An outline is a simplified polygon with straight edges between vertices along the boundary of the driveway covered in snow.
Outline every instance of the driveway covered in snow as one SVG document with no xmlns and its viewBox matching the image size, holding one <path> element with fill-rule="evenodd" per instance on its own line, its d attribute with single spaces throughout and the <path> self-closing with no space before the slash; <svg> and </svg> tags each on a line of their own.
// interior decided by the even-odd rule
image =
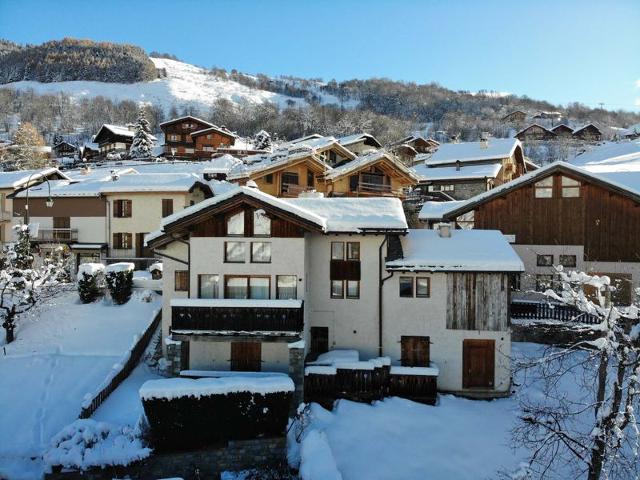
<svg viewBox="0 0 640 480">
<path fill-rule="evenodd" d="M 93 394 L 115 366 L 120 363 L 137 338 L 148 326 L 160 307 L 160 299 L 152 293 L 151 302 L 142 301 L 142 294 L 135 294 L 127 304 L 118 307 L 102 300 L 88 305 L 80 304 L 75 290 L 62 293 L 20 319 L 15 343 L 0 346 L 0 412 L 0 478 L 4 475 L 14 478 L 38 478 L 41 466 L 38 458 L 49 444 L 51 437 L 78 417 L 85 396 Z"/>
</svg>

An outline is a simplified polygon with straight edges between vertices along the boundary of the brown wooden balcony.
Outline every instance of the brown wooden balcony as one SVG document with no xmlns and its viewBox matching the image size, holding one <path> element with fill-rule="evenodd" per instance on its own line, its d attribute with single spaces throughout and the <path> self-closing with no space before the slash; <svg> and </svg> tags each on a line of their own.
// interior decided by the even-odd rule
<svg viewBox="0 0 640 480">
<path fill-rule="evenodd" d="M 171 299 L 172 317 L 171 330 L 174 338 L 198 336 L 209 338 L 213 340 L 222 338 L 235 337 L 270 339 L 276 341 L 293 337 L 299 337 L 304 329 L 303 300 L 202 299 Z"/>
<path fill-rule="evenodd" d="M 76 242 L 78 239 L 78 230 L 70 228 L 39 228 L 37 234 L 37 236 L 33 239 L 38 242 L 49 243 L 61 243 Z"/>
</svg>

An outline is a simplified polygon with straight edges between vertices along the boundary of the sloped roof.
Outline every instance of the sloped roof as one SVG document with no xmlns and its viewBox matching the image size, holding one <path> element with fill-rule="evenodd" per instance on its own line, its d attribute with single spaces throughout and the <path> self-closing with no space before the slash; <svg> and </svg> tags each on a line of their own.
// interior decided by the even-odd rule
<svg viewBox="0 0 640 480">
<path fill-rule="evenodd" d="M 51 167 L 42 169 L 23 170 L 4 172 L 0 172 L 0 188 L 5 189 L 11 188 L 15 189 L 23 187 L 31 181 L 39 180 L 44 177 L 48 177 L 54 174 L 58 175 L 64 179 L 69 180 L 68 176 L 56 168 Z"/>
<path fill-rule="evenodd" d="M 521 130 L 514 135 L 514 137 L 518 137 L 520 135 L 524 133 L 528 130 L 534 128 L 539 128 L 545 131 L 551 135 L 556 135 L 553 131 L 537 123 L 534 123 L 530 125 Z"/>
<path fill-rule="evenodd" d="M 517 148 L 522 146 L 519 140 L 515 138 L 490 138 L 486 144 L 479 141 L 475 142 L 449 143 L 441 144 L 437 151 L 424 160 L 426 165 L 434 165 L 452 163 L 458 161 L 463 162 L 483 161 L 497 159 L 507 158 L 511 156 Z"/>
<path fill-rule="evenodd" d="M 573 135 L 577 135 L 578 134 L 584 130 L 590 129 L 594 129 L 599 133 L 601 133 L 600 129 L 592 123 L 590 123 L 588 124 L 583 126 L 575 129 L 575 130 L 573 133 Z"/>
<path fill-rule="evenodd" d="M 496 178 L 502 166 L 499 162 L 492 164 L 468 165 L 461 165 L 459 169 L 453 166 L 443 167 L 428 167 L 424 164 L 420 164 L 413 167 L 421 182 L 441 180 L 457 180 L 489 178 Z"/>
<path fill-rule="evenodd" d="M 501 232 L 494 230 L 457 230 L 452 228 L 450 237 L 440 237 L 438 230 L 424 229 L 411 229 L 401 240 L 403 251 L 403 258 L 386 262 L 386 270 L 393 270 L 423 272 L 452 271 L 505 272 L 519 272 L 524 271 L 524 266 L 520 258 Z"/>
<path fill-rule="evenodd" d="M 173 119 L 160 123 L 159 126 L 161 127 L 188 120 L 198 122 L 212 127 L 216 126 L 210 122 L 207 121 L 194 116 L 188 115 L 184 116 Z"/>
<path fill-rule="evenodd" d="M 640 140 L 635 140 L 631 141 L 609 142 L 596 146 L 574 157 L 570 162 L 574 165 L 581 167 L 593 172 L 630 171 L 635 171 L 640 170 Z"/>
<path fill-rule="evenodd" d="M 418 177 L 414 171 L 406 166 L 391 155 L 383 151 L 377 150 L 360 156 L 355 159 L 335 168 L 331 169 L 325 174 L 324 178 L 328 180 L 334 180 L 371 165 L 383 160 L 384 160 L 390 163 L 401 172 L 412 179 L 418 182 Z"/>
<path fill-rule="evenodd" d="M 232 138 L 236 138 L 239 136 L 234 133 L 228 130 L 222 128 L 215 125 L 210 126 L 204 129 L 198 130 L 191 133 L 191 137 L 195 137 L 210 133 L 215 132 L 228 137 Z"/>
<path fill-rule="evenodd" d="M 341 137 L 337 139 L 340 144 L 347 147 L 352 144 L 367 140 L 372 143 L 379 148 L 383 146 L 373 135 L 366 133 L 360 133 Z"/>
</svg>

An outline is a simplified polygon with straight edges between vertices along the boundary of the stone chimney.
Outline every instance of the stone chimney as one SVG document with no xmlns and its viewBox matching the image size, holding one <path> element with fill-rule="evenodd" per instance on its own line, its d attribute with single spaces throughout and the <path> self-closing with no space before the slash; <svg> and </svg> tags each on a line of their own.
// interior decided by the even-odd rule
<svg viewBox="0 0 640 480">
<path fill-rule="evenodd" d="M 442 222 L 437 224 L 437 228 L 438 234 L 441 238 L 450 238 L 451 236 L 451 224 L 446 222 Z"/>
<path fill-rule="evenodd" d="M 483 132 L 481 133 L 480 142 L 480 148 L 481 148 L 485 149 L 489 147 L 489 133 L 487 132 Z"/>
</svg>

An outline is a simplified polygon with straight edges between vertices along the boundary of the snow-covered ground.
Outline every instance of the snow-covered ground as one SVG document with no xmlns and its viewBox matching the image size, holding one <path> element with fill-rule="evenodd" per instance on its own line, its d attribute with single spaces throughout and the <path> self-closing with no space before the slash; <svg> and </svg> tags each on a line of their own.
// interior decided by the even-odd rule
<svg viewBox="0 0 640 480">
<path fill-rule="evenodd" d="M 116 306 L 102 300 L 86 305 L 80 304 L 76 291 L 64 291 L 19 320 L 16 341 L 8 345 L 0 345 L 0 452 L 0 478 L 21 479 L 38 478 L 42 472 L 41 455 L 49 445 L 52 437 L 78 417 L 84 397 L 92 394 L 122 360 L 136 339 L 148 326 L 160 307 L 160 298 L 152 293 L 151 302 L 142 301 L 141 293 L 135 292 L 128 304 Z"/>
<path fill-rule="evenodd" d="M 1 85 L 0 88 L 13 88 L 22 91 L 32 89 L 39 94 L 53 94 L 62 92 L 69 95 L 76 101 L 86 98 L 101 96 L 117 101 L 129 100 L 139 102 L 149 102 L 162 108 L 167 114 L 172 106 L 192 106 L 203 112 L 208 112 L 212 104 L 219 99 L 226 99 L 235 103 L 258 103 L 271 102 L 283 107 L 292 102 L 296 104 L 306 104 L 306 100 L 257 89 L 254 89 L 231 80 L 224 80 L 208 74 L 205 69 L 190 64 L 163 58 L 151 58 L 157 68 L 166 69 L 167 77 L 151 81 L 126 84 L 91 81 L 75 81 L 44 83 L 33 81 L 22 81 Z M 322 94 L 318 92 L 314 92 L 321 97 L 322 103 L 331 104 L 340 104 L 339 99 L 331 95 Z"/>
</svg>

